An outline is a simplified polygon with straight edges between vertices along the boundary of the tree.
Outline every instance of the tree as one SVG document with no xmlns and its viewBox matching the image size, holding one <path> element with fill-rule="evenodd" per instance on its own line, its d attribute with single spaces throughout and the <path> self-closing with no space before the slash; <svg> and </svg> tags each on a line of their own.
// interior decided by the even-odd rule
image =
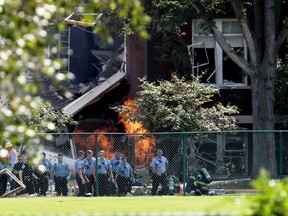
<svg viewBox="0 0 288 216">
<path fill-rule="evenodd" d="M 145 128 L 152 132 L 178 132 L 201 131 L 213 131 L 230 130 L 236 128 L 235 122 L 236 124 L 235 118 L 229 115 L 237 113 L 237 108 L 234 106 L 223 106 L 222 104 L 218 103 L 212 106 L 210 103 L 218 90 L 212 86 L 204 86 L 199 82 L 199 78 L 196 78 L 195 82 L 187 81 L 183 78 L 179 78 L 175 75 L 173 75 L 171 81 L 160 81 L 159 83 L 149 82 L 144 77 L 141 81 L 141 91 L 138 92 L 138 97 L 131 103 L 116 108 L 124 118 L 134 122 L 141 122 Z"/>
<path fill-rule="evenodd" d="M 107 13 L 113 14 L 119 18 L 124 24 L 125 29 L 132 30 L 144 37 L 148 37 L 145 28 L 145 24 L 149 22 L 149 17 L 144 14 L 144 9 L 138 0 L 92 1 L 89 4 L 85 3 L 78 5 L 78 1 L 74 0 L 67 1 L 65 0 L 50 1 L 38 0 L 34 1 L 6 0 L 0 0 L 0 85 L 1 99 L 5 100 L 9 106 L 0 106 L 0 137 L 4 139 L 9 139 L 16 147 L 22 143 L 30 143 L 37 146 L 39 139 L 35 136 L 36 132 L 44 132 L 54 127 L 51 118 L 46 119 L 39 115 L 42 105 L 38 96 L 40 91 L 43 78 L 50 78 L 61 85 L 61 81 L 73 78 L 72 73 L 56 73 L 61 66 L 61 62 L 51 59 L 46 58 L 48 42 L 55 40 L 55 34 L 63 29 L 65 25 L 64 18 L 76 10 L 90 15 L 83 17 L 80 16 L 80 21 L 87 22 L 95 21 L 95 32 L 101 32 L 106 39 L 111 41 L 108 34 L 108 30 L 102 17 L 96 14 Z M 23 119 L 34 119 L 28 125 Z M 57 51 L 57 46 L 51 47 L 52 52 Z M 70 96 L 70 92 L 65 92 L 65 96 Z M 32 79 L 28 76 L 32 74 Z"/>
<path fill-rule="evenodd" d="M 246 0 L 189 0 L 185 1 L 159 1 L 153 5 L 162 8 L 166 8 L 169 12 L 169 16 L 163 16 L 167 19 L 173 20 L 172 15 L 176 10 L 179 15 L 179 9 L 183 10 L 180 16 L 184 14 L 191 14 L 186 18 L 195 18 L 202 19 L 208 31 L 213 34 L 215 39 L 222 49 L 249 77 L 251 81 L 252 93 L 253 130 L 274 130 L 275 123 L 274 106 L 274 101 L 275 83 L 277 63 L 277 56 L 280 48 L 287 37 L 288 33 L 287 10 L 288 2 L 279 0 Z M 249 58 L 247 59 L 240 55 L 229 45 L 220 29 L 215 25 L 215 15 L 220 11 L 224 15 L 223 6 L 231 5 L 236 18 L 239 22 L 248 48 Z M 272 177 L 277 175 L 275 152 L 275 139 L 274 134 L 269 132 L 260 134 L 255 133 L 253 137 L 253 168 L 252 175 L 257 176 L 261 167 L 265 168 L 270 171 Z M 174 6 L 168 8 L 168 2 Z"/>
</svg>

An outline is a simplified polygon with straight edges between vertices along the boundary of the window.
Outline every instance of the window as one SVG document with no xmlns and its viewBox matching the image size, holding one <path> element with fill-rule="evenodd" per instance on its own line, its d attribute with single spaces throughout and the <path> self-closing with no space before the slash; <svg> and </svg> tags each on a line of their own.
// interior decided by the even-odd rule
<svg viewBox="0 0 288 216">
<path fill-rule="evenodd" d="M 206 28 L 201 20 L 193 20 L 192 25 L 192 32 L 193 30 L 192 38 L 192 45 L 188 46 L 188 50 L 191 49 L 189 52 L 192 68 L 192 75 L 197 76 L 202 75 L 201 79 L 203 83 L 207 83 L 214 84 L 220 86 L 247 86 L 247 78 L 240 67 L 238 66 L 229 58 Z M 247 50 L 243 35 L 241 31 L 240 24 L 234 19 L 216 19 L 216 25 L 223 33 L 227 41 L 234 50 L 245 58 L 247 58 Z M 203 64 L 203 62 L 207 62 L 207 64 Z M 202 43 L 202 46 L 198 45 Z"/>
</svg>

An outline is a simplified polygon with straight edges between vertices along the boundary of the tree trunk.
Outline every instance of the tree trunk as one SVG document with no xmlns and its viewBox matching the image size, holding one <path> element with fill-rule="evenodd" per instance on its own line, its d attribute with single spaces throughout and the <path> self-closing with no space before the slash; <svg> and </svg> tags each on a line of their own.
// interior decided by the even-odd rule
<svg viewBox="0 0 288 216">
<path fill-rule="evenodd" d="M 276 71 L 276 59 L 271 58 L 263 61 L 263 65 L 258 67 L 259 69 L 254 72 L 251 78 L 252 82 L 252 98 L 253 120 L 253 130 L 274 130 L 274 110 L 273 106 L 274 100 L 274 76 L 272 76 Z M 255 132 L 253 135 L 253 162 L 252 177 L 256 178 L 259 174 L 259 170 L 263 168 L 270 172 L 271 177 L 277 177 L 277 171 L 275 151 L 275 137 L 273 132 Z"/>
</svg>

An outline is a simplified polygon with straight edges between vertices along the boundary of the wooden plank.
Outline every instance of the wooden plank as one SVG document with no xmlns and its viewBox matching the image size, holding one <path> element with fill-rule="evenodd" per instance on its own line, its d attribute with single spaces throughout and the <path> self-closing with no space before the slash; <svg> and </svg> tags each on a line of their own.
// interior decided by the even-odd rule
<svg viewBox="0 0 288 216">
<path fill-rule="evenodd" d="M 19 192 L 20 192 L 26 188 L 26 187 L 23 183 L 23 182 L 18 179 L 9 169 L 6 168 L 2 170 L 1 169 L 0 174 L 6 174 L 12 178 L 12 179 L 20 186 L 2 195 L 1 198 L 10 197 L 14 195 Z"/>
</svg>

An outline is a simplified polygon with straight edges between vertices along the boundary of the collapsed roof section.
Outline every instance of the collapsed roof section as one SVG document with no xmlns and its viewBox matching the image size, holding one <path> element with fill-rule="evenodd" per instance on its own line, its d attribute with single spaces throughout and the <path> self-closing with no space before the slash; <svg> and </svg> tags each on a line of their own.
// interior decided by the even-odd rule
<svg viewBox="0 0 288 216">
<path fill-rule="evenodd" d="M 90 27 L 95 25 L 95 23 L 84 23 L 71 18 L 75 17 L 71 15 L 64 20 L 68 25 L 66 30 L 65 38 L 59 34 L 59 46 L 58 44 L 60 54 L 55 56 L 64 62 L 66 62 L 68 66 L 63 71 L 69 71 L 75 75 L 75 79 L 67 85 L 63 84 L 60 88 L 68 90 L 73 94 L 73 98 L 67 99 L 59 94 L 60 90 L 51 86 L 43 93 L 44 98 L 50 100 L 55 108 L 62 110 L 63 113 L 73 116 L 79 112 L 84 108 L 98 101 L 107 93 L 118 86 L 126 76 L 126 44 L 125 37 L 115 36 L 113 44 L 108 44 L 92 31 L 94 30 Z M 63 47 L 67 45 L 67 53 L 63 54 Z M 64 40 L 64 45 L 62 44 Z"/>
</svg>

